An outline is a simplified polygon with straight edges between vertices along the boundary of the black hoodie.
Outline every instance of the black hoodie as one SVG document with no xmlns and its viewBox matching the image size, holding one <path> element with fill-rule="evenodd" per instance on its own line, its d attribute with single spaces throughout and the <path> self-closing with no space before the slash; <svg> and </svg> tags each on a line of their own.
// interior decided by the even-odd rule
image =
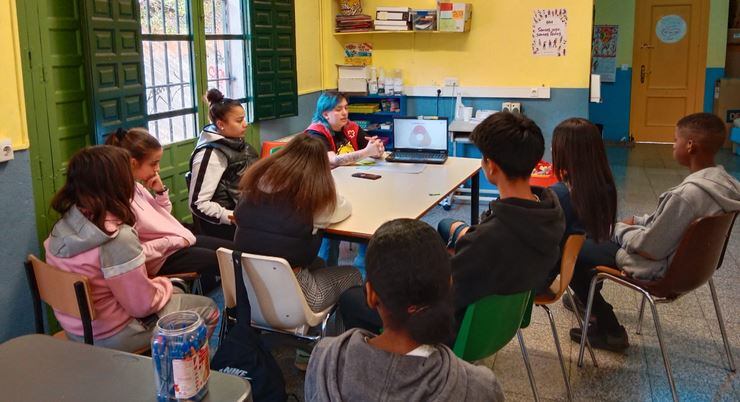
<svg viewBox="0 0 740 402">
<path fill-rule="evenodd" d="M 455 254 L 452 259 L 452 272 L 456 312 L 460 319 L 468 305 L 492 294 L 507 295 L 542 288 L 552 268 L 560 257 L 560 242 L 565 229 L 564 216 L 556 195 L 552 190 L 538 187 L 532 187 L 532 192 L 539 197 L 540 201 L 511 198 L 497 200 L 490 203 L 489 210 L 482 215 L 481 223 L 473 226 L 457 241 Z"/>
</svg>

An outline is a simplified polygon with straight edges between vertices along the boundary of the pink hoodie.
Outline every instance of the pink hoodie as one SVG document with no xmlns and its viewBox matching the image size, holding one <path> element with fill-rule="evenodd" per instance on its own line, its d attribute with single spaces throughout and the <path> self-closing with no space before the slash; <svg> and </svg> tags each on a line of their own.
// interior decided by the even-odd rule
<svg viewBox="0 0 740 402">
<path fill-rule="evenodd" d="M 141 241 L 146 259 L 146 266 L 149 276 L 155 276 L 158 272 L 168 257 L 180 249 L 194 245 L 196 240 L 193 234 L 171 215 L 172 206 L 167 193 L 154 197 L 141 183 L 136 183 L 132 204 L 132 208 L 136 216 L 135 228 Z"/>
<path fill-rule="evenodd" d="M 145 317 L 162 309 L 172 296 L 172 285 L 167 278 L 149 278 L 146 271 L 144 254 L 135 230 L 110 216 L 106 223 L 106 229 L 114 233 L 107 235 L 86 218 L 77 208 L 73 207 L 56 223 L 48 239 L 44 242 L 47 263 L 66 271 L 82 274 L 88 278 L 95 315 L 92 325 L 94 339 L 103 339 L 114 335 L 123 329 L 132 319 Z M 65 331 L 79 336 L 83 335 L 82 323 L 80 319 L 55 311 L 55 315 Z"/>
</svg>

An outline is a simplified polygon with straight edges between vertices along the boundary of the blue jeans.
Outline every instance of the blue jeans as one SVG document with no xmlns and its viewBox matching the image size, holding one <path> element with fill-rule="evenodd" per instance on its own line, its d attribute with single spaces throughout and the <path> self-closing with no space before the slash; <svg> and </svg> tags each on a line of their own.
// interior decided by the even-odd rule
<svg viewBox="0 0 740 402">
<path fill-rule="evenodd" d="M 574 275 L 570 285 L 576 295 L 584 305 L 587 303 L 588 295 L 591 280 L 595 275 L 594 267 L 602 265 L 616 268 L 616 254 L 620 247 L 617 243 L 610 241 L 597 243 L 587 238 L 578 256 L 574 271 Z M 603 283 L 600 283 L 596 288 L 592 305 L 592 315 L 596 317 L 599 332 L 621 332 L 621 326 L 613 310 L 613 308 L 603 297 L 600 292 Z"/>
</svg>

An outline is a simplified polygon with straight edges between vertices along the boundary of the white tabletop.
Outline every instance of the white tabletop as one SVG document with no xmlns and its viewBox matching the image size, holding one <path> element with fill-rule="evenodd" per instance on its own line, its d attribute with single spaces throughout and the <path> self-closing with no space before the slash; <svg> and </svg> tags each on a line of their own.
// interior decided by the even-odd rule
<svg viewBox="0 0 740 402">
<path fill-rule="evenodd" d="M 352 215 L 345 220 L 329 227 L 326 232 L 338 235 L 359 238 L 369 238 L 384 222 L 398 218 L 407 218 L 418 219 L 469 178 L 477 173 L 481 167 L 479 159 L 450 157 L 443 166 L 428 164 L 421 173 L 413 174 L 390 172 L 378 172 L 382 177 L 377 180 L 373 180 L 351 177 L 352 173 L 363 172 L 375 173 L 366 167 L 350 166 L 335 168 L 333 172 L 338 192 L 352 203 Z"/>
</svg>

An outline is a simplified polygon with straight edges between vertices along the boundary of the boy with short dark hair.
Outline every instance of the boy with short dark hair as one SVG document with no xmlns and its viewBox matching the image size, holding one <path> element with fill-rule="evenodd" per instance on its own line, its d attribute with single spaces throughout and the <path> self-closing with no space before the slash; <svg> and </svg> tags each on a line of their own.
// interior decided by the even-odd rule
<svg viewBox="0 0 740 402">
<path fill-rule="evenodd" d="M 463 222 L 446 219 L 440 222 L 438 228 L 448 247 L 456 250 L 452 260 L 453 295 L 456 317 L 459 325 L 468 305 L 492 294 L 506 295 L 543 288 L 550 271 L 560 257 L 560 242 L 565 229 L 564 216 L 556 195 L 550 189 L 530 186 L 529 179 L 533 169 L 543 156 L 545 144 L 541 130 L 533 121 L 520 114 L 501 112 L 488 117 L 475 128 L 470 138 L 483 154 L 481 165 L 487 179 L 499 188 L 500 198 L 490 203 L 490 208 L 482 215 L 480 224 L 471 227 Z M 359 327 L 376 332 L 381 324 L 378 315 L 366 307 L 362 289 L 356 288 L 344 292 L 338 304 L 346 328 Z"/>
<path fill-rule="evenodd" d="M 559 245 L 564 231 L 564 216 L 557 197 L 550 189 L 530 186 L 529 181 L 532 170 L 544 154 L 544 140 L 541 130 L 533 121 L 522 115 L 504 112 L 492 115 L 478 125 L 470 136 L 471 141 L 478 147 L 482 154 L 482 169 L 488 181 L 497 186 L 500 194 L 498 199 L 490 203 L 489 210 L 483 214 L 480 224 L 472 226 L 446 219 L 439 223 L 439 230 L 450 249 L 456 250 L 452 259 L 452 268 L 455 306 L 458 320 L 462 318 L 468 305 L 492 294 L 506 295 L 542 288 L 547 280 L 550 271 L 560 257 Z"/>
<path fill-rule="evenodd" d="M 720 118 L 710 113 L 696 113 L 680 119 L 676 124 L 673 157 L 680 164 L 689 168 L 690 174 L 679 185 L 668 190 L 660 196 L 657 209 L 651 215 L 635 216 L 616 223 L 612 241 L 597 244 L 587 239 L 579 255 L 571 285 L 577 297 L 576 303 L 580 310 L 587 299 L 594 266 L 601 265 L 619 268 L 627 275 L 640 279 L 655 280 L 663 277 L 685 231 L 691 223 L 702 217 L 740 210 L 740 183 L 726 172 L 723 167 L 715 165 L 715 156 L 724 142 L 727 135 L 726 127 Z M 594 296 L 591 320 L 596 322 L 589 326 L 589 341 L 593 347 L 620 352 L 629 346 L 626 330 L 619 323 L 611 305 L 601 295 L 599 286 Z M 581 328 L 573 328 L 570 334 L 573 341 L 580 342 Z M 574 309 L 573 301 L 564 297 L 566 308 Z"/>
</svg>

